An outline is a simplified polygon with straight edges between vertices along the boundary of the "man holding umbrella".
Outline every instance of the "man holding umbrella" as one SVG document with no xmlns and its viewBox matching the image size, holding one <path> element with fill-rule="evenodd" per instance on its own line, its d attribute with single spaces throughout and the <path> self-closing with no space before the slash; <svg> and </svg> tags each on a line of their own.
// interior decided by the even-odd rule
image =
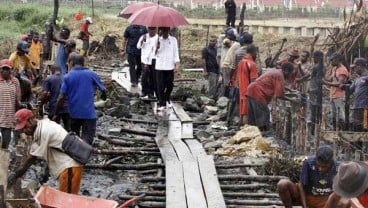
<svg viewBox="0 0 368 208">
<path fill-rule="evenodd" d="M 171 93 L 173 89 L 174 72 L 179 72 L 179 54 L 177 40 L 175 37 L 169 35 L 170 27 L 162 27 L 158 29 L 162 32 L 156 47 L 156 75 L 157 89 L 159 104 L 157 110 L 161 111 L 165 109 L 165 107 L 171 108 L 172 106 L 170 99 Z"/>
</svg>

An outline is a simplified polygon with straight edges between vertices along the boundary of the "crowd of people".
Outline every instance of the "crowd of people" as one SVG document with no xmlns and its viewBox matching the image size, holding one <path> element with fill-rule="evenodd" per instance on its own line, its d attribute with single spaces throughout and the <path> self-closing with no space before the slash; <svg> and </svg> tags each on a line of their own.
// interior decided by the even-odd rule
<svg viewBox="0 0 368 208">
<path fill-rule="evenodd" d="M 201 60 L 204 76 L 208 81 L 208 96 L 215 100 L 222 96 L 229 97 L 229 106 L 236 105 L 228 108 L 228 120 L 232 120 L 235 114 L 239 116 L 239 126 L 246 124 L 255 125 L 262 131 L 268 131 L 273 128 L 271 121 L 270 104 L 277 98 L 297 104 L 304 110 L 306 119 L 311 129 L 320 124 L 322 117 L 322 104 L 329 99 L 332 116 L 329 127 L 335 130 L 346 130 L 350 124 L 346 122 L 346 116 L 350 116 L 355 131 L 366 131 L 368 127 L 368 63 L 365 58 L 359 57 L 355 59 L 349 70 L 344 66 L 341 54 L 337 52 L 325 54 L 321 51 L 300 51 L 295 48 L 287 50 L 287 57 L 270 64 L 275 66 L 264 71 L 257 61 L 259 57 L 258 49 L 253 42 L 253 35 L 247 32 L 239 34 L 234 28 L 229 27 L 225 32 L 225 38 L 219 42 L 216 36 L 210 36 L 208 47 L 203 48 Z M 32 142 L 29 159 L 9 176 L 9 185 L 14 184 L 38 158 L 46 160 L 53 176 L 59 178 L 61 191 L 78 194 L 83 169 L 82 165 L 63 151 L 63 142 L 72 135 L 67 132 L 72 131 L 86 143 L 92 145 L 95 134 L 97 118 L 94 105 L 95 89 L 99 89 L 102 100 L 106 100 L 106 90 L 98 75 L 85 66 L 85 60 L 88 53 L 90 33 L 87 27 L 94 22 L 88 16 L 80 28 L 80 37 L 83 47 L 78 54 L 75 40 L 70 39 L 70 30 L 64 26 L 57 34 L 51 34 L 50 39 L 59 44 L 54 64 L 49 67 L 50 75 L 42 82 L 42 92 L 39 96 L 40 101 L 39 110 L 40 115 L 47 114 L 44 119 L 38 120 L 32 108 L 23 104 L 32 100 L 31 86 L 38 85 L 42 74 L 43 41 L 46 34 L 32 33 L 22 38 L 9 58 L 0 61 L 0 127 L 2 139 L 2 148 L 7 149 L 11 141 L 12 130 L 14 135 L 27 134 Z M 299 185 L 287 180 L 279 181 L 278 188 L 281 199 L 285 206 L 301 205 L 305 207 L 346 207 L 355 202 L 345 200 L 341 198 L 358 197 L 358 202 L 368 207 L 367 193 L 368 183 L 368 165 L 364 163 L 349 162 L 338 165 L 334 160 L 331 148 L 324 146 L 317 150 L 316 155 L 304 161 Z M 175 73 L 179 72 L 179 53 L 177 39 L 171 35 L 169 27 L 146 27 L 138 25 L 129 25 L 124 32 L 123 50 L 128 59 L 131 87 L 137 87 L 140 80 L 142 87 L 142 99 L 158 99 L 157 111 L 162 111 L 172 107 L 171 95 Z M 227 25 L 234 26 L 233 7 L 237 6 L 231 1 L 227 1 L 226 10 L 228 14 Z M 350 113 L 345 110 L 347 106 L 346 102 L 351 94 L 354 95 Z M 328 98 L 323 93 L 325 86 L 329 88 L 330 93 Z M 298 94 L 297 98 L 288 96 Z"/>
</svg>

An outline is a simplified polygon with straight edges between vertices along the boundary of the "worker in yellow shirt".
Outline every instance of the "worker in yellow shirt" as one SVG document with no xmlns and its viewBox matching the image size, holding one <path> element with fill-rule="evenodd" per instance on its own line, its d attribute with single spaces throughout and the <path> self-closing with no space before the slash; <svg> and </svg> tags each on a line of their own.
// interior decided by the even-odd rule
<svg viewBox="0 0 368 208">
<path fill-rule="evenodd" d="M 39 34 L 38 32 L 34 32 L 33 35 L 32 43 L 31 44 L 29 50 L 30 61 L 32 65 L 32 72 L 35 79 L 33 84 L 36 85 L 40 77 L 41 62 L 41 58 L 43 53 L 43 46 L 41 42 L 39 40 Z"/>
<path fill-rule="evenodd" d="M 32 67 L 29 56 L 27 54 L 29 51 L 28 47 L 28 43 L 24 41 L 20 42 L 17 45 L 16 51 L 11 54 L 9 58 L 13 65 L 13 71 L 15 75 L 15 76 L 20 77 L 21 75 L 25 75 L 27 78 L 31 80 L 32 78 L 32 73 L 30 73 L 32 68 Z"/>
</svg>

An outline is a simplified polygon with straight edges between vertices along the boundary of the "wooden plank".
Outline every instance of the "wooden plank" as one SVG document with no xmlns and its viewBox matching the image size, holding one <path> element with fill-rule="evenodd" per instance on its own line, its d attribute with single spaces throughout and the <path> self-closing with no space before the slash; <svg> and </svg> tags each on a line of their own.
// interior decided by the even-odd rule
<svg viewBox="0 0 368 208">
<path fill-rule="evenodd" d="M 181 122 L 179 121 L 170 121 L 168 125 L 168 137 L 170 141 L 179 140 L 181 140 Z"/>
<path fill-rule="evenodd" d="M 129 67 L 124 67 L 122 70 L 118 71 L 113 71 L 111 74 L 111 76 L 112 80 L 116 81 L 118 84 L 125 88 L 128 92 L 136 94 L 141 94 L 141 90 L 142 88 L 140 83 L 139 82 L 137 87 L 132 87 L 131 85 L 130 78 Z"/>
<path fill-rule="evenodd" d="M 183 168 L 181 162 L 168 160 L 166 163 L 165 173 L 166 175 L 166 207 L 169 208 L 175 207 L 176 208 L 187 208 L 185 189 L 184 182 L 183 172 Z"/>
<path fill-rule="evenodd" d="M 195 161 L 189 149 L 185 144 L 183 141 L 179 140 L 173 140 L 175 141 L 171 141 L 172 146 L 173 146 L 178 158 L 179 158 L 179 161 Z"/>
<path fill-rule="evenodd" d="M 203 155 L 207 155 L 204 149 L 202 144 L 197 140 L 193 139 L 189 139 L 185 140 L 185 142 L 189 148 L 192 154 L 195 158 Z"/>
<path fill-rule="evenodd" d="M 189 115 L 185 112 L 182 106 L 178 103 L 173 103 L 173 108 L 175 112 L 177 115 L 177 116 L 182 123 L 187 122 L 192 122 L 192 120 Z"/>
<path fill-rule="evenodd" d="M 157 145 L 160 150 L 161 155 L 165 162 L 165 164 L 167 160 L 177 160 L 178 162 L 178 159 L 174 149 L 167 137 L 168 131 L 167 133 L 168 129 L 167 126 L 165 126 L 161 124 L 161 125 L 158 126 L 156 135 L 155 140 Z"/>
<path fill-rule="evenodd" d="M 208 207 L 211 208 L 224 208 L 226 207 L 224 197 L 223 197 L 219 182 L 217 176 L 217 174 L 214 162 L 212 156 L 202 155 L 198 157 L 198 161 L 202 182 L 206 197 Z"/>
<path fill-rule="evenodd" d="M 194 138 L 193 133 L 193 123 L 191 122 L 185 122 L 183 123 L 182 124 L 181 138 L 183 139 L 192 139 Z"/>
<path fill-rule="evenodd" d="M 199 170 L 197 161 L 192 160 L 194 161 L 186 161 L 182 162 L 183 166 L 185 190 L 187 199 L 187 202 L 188 208 L 207 208 L 207 205 L 206 200 L 202 186 L 201 178 Z"/>
<path fill-rule="evenodd" d="M 189 68 L 187 69 L 183 69 L 183 71 L 192 72 L 203 72 L 203 68 Z"/>
</svg>

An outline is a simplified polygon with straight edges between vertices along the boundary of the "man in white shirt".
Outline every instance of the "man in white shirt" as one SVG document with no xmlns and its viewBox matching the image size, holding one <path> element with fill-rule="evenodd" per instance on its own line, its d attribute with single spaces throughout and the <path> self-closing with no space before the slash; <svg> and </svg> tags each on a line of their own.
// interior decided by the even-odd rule
<svg viewBox="0 0 368 208">
<path fill-rule="evenodd" d="M 21 109 L 15 113 L 15 116 L 17 123 L 15 130 L 19 130 L 29 136 L 32 136 L 32 142 L 30 150 L 30 155 L 23 165 L 16 170 L 14 174 L 10 174 L 8 178 L 8 186 L 14 184 L 17 178 L 21 177 L 26 172 L 29 167 L 37 161 L 37 159 L 42 159 L 46 161 L 50 170 L 51 175 L 59 179 L 59 190 L 67 193 L 78 194 L 83 170 L 83 166 L 73 159 L 68 155 L 62 151 L 62 145 L 63 141 L 68 134 L 68 132 L 61 126 L 55 122 L 48 119 L 37 120 L 29 109 Z"/>
<path fill-rule="evenodd" d="M 145 98 L 154 98 L 154 94 L 158 95 L 157 94 L 156 85 L 156 75 L 155 71 L 156 55 L 155 53 L 158 40 L 158 36 L 156 31 L 156 27 L 148 27 L 148 33 L 145 34 L 141 36 L 137 44 L 137 48 L 142 50 L 141 51 L 141 59 L 143 71 L 142 80 L 141 79 L 142 89 L 142 97 Z"/>
<path fill-rule="evenodd" d="M 173 89 L 174 72 L 179 72 L 179 61 L 180 63 L 179 54 L 177 40 L 175 37 L 169 35 L 170 27 L 162 27 L 158 29 L 161 30 L 162 34 L 159 38 L 156 47 L 156 70 L 157 92 L 159 102 L 157 110 L 160 111 L 164 110 L 166 107 L 171 109 L 172 105 L 170 99 L 171 93 Z"/>
</svg>

